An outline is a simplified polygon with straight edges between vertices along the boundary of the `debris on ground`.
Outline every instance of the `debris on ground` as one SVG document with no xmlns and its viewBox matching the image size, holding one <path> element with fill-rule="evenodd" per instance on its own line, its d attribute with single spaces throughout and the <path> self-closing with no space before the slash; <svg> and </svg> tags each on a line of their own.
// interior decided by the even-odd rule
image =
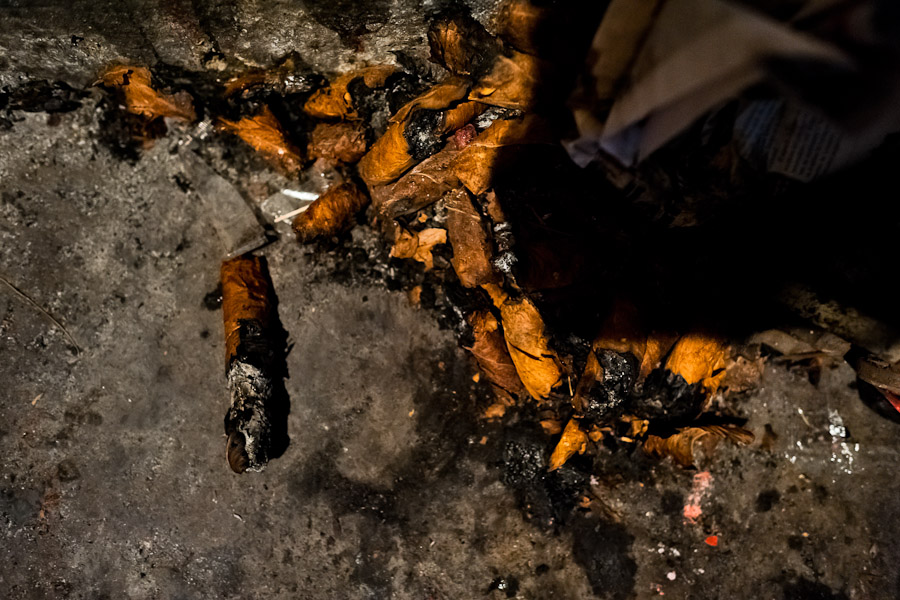
<svg viewBox="0 0 900 600">
<path fill-rule="evenodd" d="M 802 61 L 815 61 L 843 73 L 854 71 L 855 53 L 835 44 L 832 34 L 732 3 L 692 0 L 611 2 L 601 23 L 575 24 L 560 6 L 509 0 L 489 25 L 458 9 L 431 15 L 427 37 L 433 66 L 370 64 L 328 76 L 307 72 L 290 57 L 268 69 L 254 67 L 203 87 L 194 97 L 143 67 L 111 66 L 97 82 L 142 122 L 136 139 L 149 141 L 165 134 L 163 119 L 216 124 L 214 134 L 229 138 L 230 160 L 264 159 L 272 171 L 241 187 L 242 221 L 258 234 L 253 208 L 279 223 L 293 216 L 292 231 L 309 252 L 327 253 L 345 240 L 382 235 L 380 252 L 374 243 L 352 249 L 360 262 L 380 254 L 414 306 L 437 310 L 477 365 L 473 390 L 488 390 L 471 409 L 484 427 L 529 426 L 535 438 L 508 444 L 522 472 L 510 477 L 524 497 L 553 496 L 536 518 L 557 524 L 566 510 L 611 515 L 591 477 L 608 461 L 667 461 L 692 474 L 690 494 L 676 509 L 689 525 L 701 525 L 715 475 L 709 469 L 722 445 L 767 450 L 778 437 L 773 431 L 751 431 L 742 399 L 760 387 L 766 363 L 783 365 L 817 385 L 824 371 L 852 365 L 863 393 L 872 391 L 900 415 L 900 365 L 833 327 L 811 327 L 784 297 L 786 282 L 776 276 L 756 293 L 746 291 L 761 273 L 755 252 L 787 262 L 776 240 L 745 239 L 739 256 L 729 256 L 731 232 L 743 232 L 742 218 L 757 211 L 745 196 L 785 193 L 852 163 L 884 140 L 868 137 L 854 145 L 796 106 L 763 84 L 784 84 L 800 98 L 810 82 L 789 81 Z M 241 344 L 229 343 L 229 382 L 234 400 L 227 422 L 229 464 L 237 473 L 265 466 L 272 418 L 265 407 L 279 374 L 264 370 L 277 341 L 267 338 L 272 308 L 262 301 L 272 295 L 259 258 L 247 255 L 222 264 L 227 337 L 242 330 Z M 834 139 L 835 153 L 810 166 L 816 137 Z M 546 33 L 561 27 L 580 32 L 564 50 Z M 835 453 L 848 448 L 843 422 L 832 419 Z M 199 161 L 205 133 L 195 124 L 191 154 Z M 312 195 L 302 207 L 284 201 L 292 188 Z M 231 240 L 227 244 L 246 253 L 260 246 Z M 807 138 L 797 133 L 798 123 L 812 124 Z M 699 17 L 681 32 L 686 13 Z M 717 547 L 718 534 L 705 537 L 706 546 Z M 687 578 L 667 571 L 669 582 Z M 745 183 L 765 182 L 742 193 Z"/>
</svg>

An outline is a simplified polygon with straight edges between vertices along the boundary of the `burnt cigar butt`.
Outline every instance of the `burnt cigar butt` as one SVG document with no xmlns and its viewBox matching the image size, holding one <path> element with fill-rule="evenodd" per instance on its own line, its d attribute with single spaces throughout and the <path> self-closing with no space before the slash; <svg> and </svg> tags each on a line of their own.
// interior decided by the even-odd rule
<svg viewBox="0 0 900 600">
<path fill-rule="evenodd" d="M 231 404 L 225 416 L 226 456 L 230 467 L 237 473 L 263 470 L 268 460 L 272 438 L 271 405 L 275 386 L 274 341 L 272 329 L 274 324 L 272 288 L 264 260 L 258 257 L 241 256 L 222 263 L 221 272 L 226 354 L 226 371 Z"/>
<path fill-rule="evenodd" d="M 331 187 L 321 196 L 310 205 L 307 210 L 297 216 L 294 220 L 292 226 L 297 238 L 300 243 L 309 243 L 315 240 L 337 235 L 351 228 L 355 223 L 355 216 L 369 204 L 369 198 L 353 183 L 346 182 Z"/>
</svg>

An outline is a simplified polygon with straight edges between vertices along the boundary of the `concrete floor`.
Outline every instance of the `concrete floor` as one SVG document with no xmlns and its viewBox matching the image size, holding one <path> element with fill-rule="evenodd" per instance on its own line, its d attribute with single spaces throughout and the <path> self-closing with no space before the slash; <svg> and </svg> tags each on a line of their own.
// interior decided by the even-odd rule
<svg viewBox="0 0 900 600">
<path fill-rule="evenodd" d="M 177 129 L 134 162 L 120 160 L 98 141 L 101 124 L 96 90 L 73 113 L 18 113 L 12 127 L 0 132 L 0 274 L 61 323 L 69 334 L 8 286 L 0 282 L 0 592 L 2 598 L 300 598 L 333 599 L 604 598 L 900 598 L 900 503 L 898 427 L 861 404 L 849 366 L 826 370 L 816 387 L 801 373 L 769 364 L 759 390 L 729 406 L 758 436 L 751 448 L 721 447 L 710 465 L 707 490 L 697 473 L 621 452 L 602 456 L 595 485 L 610 509 L 606 514 L 554 511 L 553 488 L 541 469 L 553 442 L 522 425 L 506 429 L 477 422 L 474 409 L 487 391 L 472 381 L 473 367 L 434 311 L 412 308 L 373 233 L 363 226 L 336 249 L 303 250 L 286 237 L 264 249 L 279 298 L 279 315 L 290 336 L 288 450 L 261 474 L 234 475 L 225 464 L 222 420 L 228 400 L 224 382 L 221 313 L 203 300 L 216 288 L 222 248 L 200 191 L 190 188 L 190 172 L 179 144 L 189 133 Z M 103 63 L 120 54 L 148 61 L 164 47 L 167 60 L 201 63 L 209 47 L 191 45 L 166 24 L 172 8 L 153 12 L 139 41 L 115 29 L 100 9 L 75 8 L 65 22 L 60 2 L 36 8 L 0 8 L 0 86 L 47 76 L 83 86 Z M 219 14 L 169 20 L 196 25 L 206 43 L 243 59 L 237 27 L 252 25 L 253 6 L 244 1 L 230 20 Z M 227 164 L 211 149 L 209 164 L 254 201 L 281 182 L 274 175 Z M 272 22 L 248 33 L 270 41 L 250 46 L 261 64 L 313 38 L 271 34 L 289 3 L 273 3 Z M 351 53 L 334 32 L 308 22 L 315 35 L 338 48 L 322 60 L 344 61 Z M 530 488 L 514 483 L 524 457 L 532 456 L 536 472 Z M 683 517 L 686 504 L 698 504 L 703 512 L 694 524 Z M 127 9 L 139 14 L 145 3 L 130 2 Z M 704 541 L 717 534 L 716 548 Z"/>
</svg>

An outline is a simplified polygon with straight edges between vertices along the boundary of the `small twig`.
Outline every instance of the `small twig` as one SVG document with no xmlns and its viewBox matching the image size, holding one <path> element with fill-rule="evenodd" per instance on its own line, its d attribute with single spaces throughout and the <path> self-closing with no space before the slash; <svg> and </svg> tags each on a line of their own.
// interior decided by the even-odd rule
<svg viewBox="0 0 900 600">
<path fill-rule="evenodd" d="M 300 200 L 307 201 L 314 201 L 319 198 L 319 193 L 302 191 L 287 189 L 283 189 L 281 193 L 289 197 Z"/>
<path fill-rule="evenodd" d="M 22 299 L 41 313 L 62 330 L 62 331 L 77 351 L 80 352 L 81 348 L 67 329 L 55 318 L 46 310 L 30 297 L 13 284 L 5 277 L 0 274 L 0 280 Z"/>
<path fill-rule="evenodd" d="M 284 214 L 278 217 L 273 221 L 277 223 L 287 220 L 292 217 L 304 212 L 312 205 L 308 204 L 304 206 L 297 209 Z"/>
</svg>

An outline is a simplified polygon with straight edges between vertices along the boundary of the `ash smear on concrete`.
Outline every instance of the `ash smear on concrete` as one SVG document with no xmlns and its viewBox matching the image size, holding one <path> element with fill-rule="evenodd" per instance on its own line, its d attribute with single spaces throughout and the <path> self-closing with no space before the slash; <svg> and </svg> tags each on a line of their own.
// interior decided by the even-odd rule
<svg viewBox="0 0 900 600">
<path fill-rule="evenodd" d="M 143 2 L 128 2 L 129 14 L 150 16 L 121 24 L 96 5 L 48 3 L 33 9 L 6 9 L 0 24 L 1 85 L 46 92 L 47 103 L 36 112 L 17 109 L 7 128 L 0 122 L 0 273 L 63 323 L 84 350 L 74 354 L 63 332 L 0 285 L 0 583 L 7 598 L 611 598 L 687 597 L 696 598 L 895 598 L 900 580 L 895 558 L 900 552 L 897 427 L 860 403 L 848 366 L 824 371 L 816 384 L 781 367 L 768 367 L 760 390 L 727 408 L 746 419 L 760 441 L 743 450 L 722 446 L 708 469 L 710 486 L 695 524 L 684 519 L 694 474 L 620 448 L 604 450 L 594 463 L 575 460 L 554 475 L 544 470 L 553 441 L 523 419 L 491 427 L 473 418 L 487 398 L 458 342 L 460 306 L 477 299 L 447 296 L 454 287 L 413 265 L 389 259 L 378 235 L 364 226 L 328 245 L 302 250 L 286 239 L 265 249 L 292 351 L 287 355 L 290 447 L 260 475 L 237 477 L 224 464 L 221 420 L 227 405 L 216 284 L 222 249 L 181 165 L 177 126 L 149 150 L 123 161 L 99 141 L 103 126 L 99 95 L 74 93 L 118 55 L 200 69 L 213 51 L 228 59 L 268 64 L 296 48 L 322 71 L 336 70 L 352 56 L 384 63 L 393 47 L 419 52 L 420 21 L 409 19 L 393 33 L 365 28 L 354 51 L 339 42 L 337 33 L 309 20 L 292 29 L 296 2 L 272 2 L 262 17 L 266 24 L 240 32 L 257 17 L 247 2 L 225 9 L 145 9 Z M 203 156 L 251 199 L 283 182 L 218 137 Z M 604 510 L 587 512 L 576 506 L 583 485 L 600 490 Z M 415 14 L 419 3 L 391 2 L 390 15 Z M 411 308 L 404 291 L 421 284 L 423 309 Z"/>
</svg>

